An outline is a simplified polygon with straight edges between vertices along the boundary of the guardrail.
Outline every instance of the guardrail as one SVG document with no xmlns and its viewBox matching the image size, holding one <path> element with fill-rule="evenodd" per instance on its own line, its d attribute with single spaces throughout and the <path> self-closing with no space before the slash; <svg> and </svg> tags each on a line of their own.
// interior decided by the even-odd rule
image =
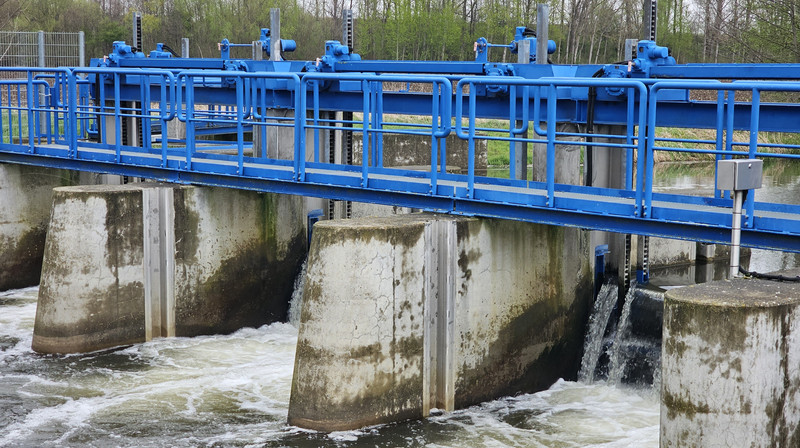
<svg viewBox="0 0 800 448">
<path fill-rule="evenodd" d="M 730 222 L 731 199 L 717 188 L 710 197 L 662 194 L 653 191 L 654 157 L 659 152 L 677 151 L 714 155 L 717 159 L 735 157 L 798 159 L 799 144 L 780 145 L 759 140 L 763 91 L 800 92 L 800 83 L 779 82 L 649 81 L 591 78 L 444 77 L 420 75 L 330 74 L 188 70 L 175 73 L 165 70 L 84 68 L 51 70 L 15 69 L 21 78 L 0 81 L 0 159 L 19 162 L 22 154 L 41 157 L 23 162 L 167 179 L 384 203 L 405 203 L 418 208 L 519 219 L 631 233 L 640 233 L 721 242 Z M 566 146 L 622 151 L 625 162 L 619 189 L 556 182 L 556 151 Z M 751 194 L 745 205 L 744 244 L 800 249 L 800 207 L 790 204 L 756 203 Z M 502 142 L 512 156 L 520 143 L 546 145 L 545 181 L 513 177 L 502 179 L 478 175 L 475 168 L 475 146 L 478 141 Z M 684 107 L 690 114 L 695 91 L 713 92 L 714 99 L 704 101 L 705 111 L 712 102 L 717 112 L 713 137 L 657 137 L 657 122 L 663 108 Z M 574 108 L 576 118 L 591 114 L 590 92 L 614 92 L 601 100 L 622 102 L 618 133 L 599 134 L 577 123 L 570 131 L 559 131 L 556 125 L 563 109 Z M 428 169 L 386 166 L 381 140 L 388 134 L 411 135 L 431 141 Z M 362 133 L 364 149 L 360 166 L 334 163 L 324 155 L 332 135 L 345 132 Z M 390 95 L 395 103 L 399 94 L 427 107 L 431 114 L 415 122 L 404 122 L 384 114 L 384 99 Z M 451 133 L 467 142 L 467 173 L 450 173 L 445 169 L 448 150 L 445 140 Z M 321 106 L 320 95 L 333 86 L 352 105 L 360 105 L 353 118 L 337 118 Z M 489 91 L 497 104 L 505 103 L 508 115 L 485 122 L 477 98 Z M 234 137 L 230 141 L 202 140 L 209 129 L 224 129 Z M 293 111 L 275 111 L 276 95 L 293 104 Z M 280 132 L 285 153 L 266 151 Z M 748 141 L 739 141 L 735 129 L 749 128 Z M 176 122 L 185 127 L 185 138 L 173 135 Z M 227 92 L 227 104 L 216 103 L 219 91 Z M 407 83 L 424 86 L 411 92 Z M 781 113 L 774 105 L 768 108 L 770 114 Z M 796 107 L 784 112 L 794 117 Z M 742 110 L 749 114 L 744 124 Z"/>
</svg>

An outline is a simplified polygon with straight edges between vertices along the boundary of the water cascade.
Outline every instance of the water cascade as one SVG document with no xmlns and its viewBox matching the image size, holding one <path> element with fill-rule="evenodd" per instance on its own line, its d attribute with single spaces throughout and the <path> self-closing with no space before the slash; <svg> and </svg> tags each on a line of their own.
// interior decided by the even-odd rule
<svg viewBox="0 0 800 448">
<path fill-rule="evenodd" d="M 584 347 L 584 351 L 581 362 L 581 368 L 578 375 L 579 380 L 586 383 L 593 383 L 596 377 L 596 371 L 599 360 L 605 349 L 603 342 L 606 331 L 612 312 L 617 301 L 618 291 L 618 287 L 615 283 L 607 282 L 602 286 L 594 303 L 585 339 Z"/>
<path fill-rule="evenodd" d="M 618 287 L 612 283 L 605 283 L 601 289 L 595 302 L 586 335 L 579 380 L 586 383 L 592 383 L 598 380 L 605 380 L 609 384 L 630 384 L 644 386 L 657 384 L 660 364 L 660 320 L 663 301 L 663 290 L 646 285 L 632 285 L 622 301 L 618 301 Z M 614 321 L 614 316 L 619 316 L 618 320 Z M 621 306 L 619 312 L 614 311 Z"/>
</svg>

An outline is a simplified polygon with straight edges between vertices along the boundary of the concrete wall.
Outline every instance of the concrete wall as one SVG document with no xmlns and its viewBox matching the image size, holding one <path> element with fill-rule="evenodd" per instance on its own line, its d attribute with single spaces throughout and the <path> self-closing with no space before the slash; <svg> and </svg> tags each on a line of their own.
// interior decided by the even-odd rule
<svg viewBox="0 0 800 448">
<path fill-rule="evenodd" d="M 391 134 L 384 134 L 383 141 L 384 167 L 429 167 L 431 162 L 431 143 L 430 138 L 418 136 Z M 465 173 L 468 167 L 468 142 L 452 135 L 446 138 L 447 166 L 456 171 Z M 479 171 L 487 169 L 487 142 L 483 140 L 477 140 L 475 154 L 475 169 Z M 353 160 L 356 165 L 361 165 L 363 150 L 363 133 L 353 132 Z"/>
<path fill-rule="evenodd" d="M 0 164 L 0 291 L 39 284 L 45 241 L 46 228 L 50 217 L 50 206 L 52 202 L 52 188 L 62 186 L 71 185 L 77 182 L 77 175 L 70 171 L 10 164 Z"/>
<path fill-rule="evenodd" d="M 289 415 L 289 424 L 325 431 L 348 429 L 428 415 L 431 408 L 451 410 L 503 395 L 544 389 L 560 377 L 575 377 L 592 290 L 586 233 L 577 230 L 514 222 L 414 214 L 382 218 L 329 221 L 317 223 L 308 262 Z"/>
<path fill-rule="evenodd" d="M 176 334 L 182 336 L 231 332 L 246 326 L 258 326 L 268 322 L 285 319 L 295 279 L 306 252 L 305 216 L 301 197 L 241 191 L 219 188 L 182 187 L 175 189 L 175 274 Z"/>
<path fill-rule="evenodd" d="M 35 351 L 50 353 L 84 352 L 145 341 L 158 336 L 189 336 L 233 331 L 244 326 L 255 326 L 285 318 L 294 278 L 303 259 L 306 246 L 302 205 L 299 198 L 232 190 L 144 183 L 113 186 L 71 187 L 55 189 L 52 217 L 48 231 L 32 345 Z"/>
<path fill-rule="evenodd" d="M 800 283 L 747 279 L 734 279 L 669 290 L 665 297 L 661 392 L 661 447 L 800 447 L 800 318 Z M 783 273 L 791 277 L 799 275 L 800 270 Z"/>
</svg>

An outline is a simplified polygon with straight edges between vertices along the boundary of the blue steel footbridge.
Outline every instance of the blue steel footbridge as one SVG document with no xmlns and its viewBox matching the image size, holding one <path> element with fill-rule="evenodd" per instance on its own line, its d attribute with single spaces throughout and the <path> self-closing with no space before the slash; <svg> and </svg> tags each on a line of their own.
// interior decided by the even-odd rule
<svg viewBox="0 0 800 448">
<path fill-rule="evenodd" d="M 800 132 L 800 64 L 676 64 L 665 49 L 650 41 L 640 41 L 632 60 L 609 65 L 568 65 L 521 63 L 492 63 L 479 51 L 475 62 L 365 61 L 334 40 L 327 42 L 325 55 L 315 62 L 231 58 L 224 50 L 220 58 L 178 58 L 156 51 L 147 57 L 118 41 L 110 56 L 92 61 L 92 68 L 15 68 L 5 70 L 0 80 L 0 161 L 179 182 L 403 206 L 448 213 L 503 218 L 618 232 L 728 244 L 731 237 L 732 195 L 718 186 L 707 197 L 654 192 L 655 159 L 667 151 L 705 154 L 710 160 L 743 159 L 780 160 L 800 164 L 800 145 L 792 144 Z M 800 251 L 800 205 L 758 200 L 749 193 L 744 203 L 741 243 L 751 247 Z M 558 153 L 580 147 L 587 165 L 599 153 L 615 154 L 619 162 L 618 178 L 606 185 L 562 183 L 557 179 L 564 168 Z M 390 134 L 415 136 L 430 143 L 429 165 L 412 169 L 392 166 L 384 157 L 383 139 Z M 476 148 L 481 141 L 500 146 L 509 153 L 508 179 L 490 177 L 476 169 Z M 354 134 L 362 135 L 362 155 L 357 163 L 332 157 L 332 148 Z M 535 147 L 545 154 L 538 178 L 527 175 L 527 147 Z M 456 139 L 465 141 L 462 171 L 452 172 L 446 167 Z M 664 134 L 664 128 L 689 128 L 702 131 L 683 134 Z M 212 134 L 226 134 L 226 139 L 211 139 Z"/>
</svg>

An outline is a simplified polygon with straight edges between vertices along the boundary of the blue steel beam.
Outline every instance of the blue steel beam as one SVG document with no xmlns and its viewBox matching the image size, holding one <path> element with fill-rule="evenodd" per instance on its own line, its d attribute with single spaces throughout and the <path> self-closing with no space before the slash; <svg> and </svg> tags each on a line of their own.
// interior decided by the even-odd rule
<svg viewBox="0 0 800 448">
<path fill-rule="evenodd" d="M 349 200 L 422 209 L 428 211 L 467 216 L 480 216 L 623 233 L 628 233 L 722 244 L 730 244 L 730 228 L 699 225 L 681 222 L 646 220 L 601 214 L 593 214 L 543 207 L 523 206 L 465 198 L 433 196 L 406 192 L 371 190 L 355 187 L 307 183 L 288 180 L 268 179 L 187 171 L 154 167 L 123 165 L 107 162 L 45 157 L 22 153 L 0 152 L 0 161 L 4 162 L 139 177 L 168 182 L 242 189 L 316 197 L 338 200 Z M 742 229 L 742 245 L 749 247 L 800 252 L 800 236 L 793 234 L 772 233 Z"/>
<path fill-rule="evenodd" d="M 715 102 L 690 100 L 687 91 L 678 91 L 666 96 L 662 94 L 656 126 L 667 127 L 714 128 L 717 122 L 717 106 Z M 320 110 L 349 111 L 358 112 L 361 107 L 361 87 L 346 80 L 339 82 L 333 81 L 319 92 L 319 106 Z M 800 120 L 800 103 L 762 103 L 759 108 L 762 119 L 760 130 L 772 132 L 798 132 L 797 124 Z M 385 92 L 383 96 L 383 106 L 385 113 L 427 116 L 431 114 L 431 95 L 423 92 Z M 588 88 L 576 87 L 558 92 L 557 121 L 586 124 L 588 105 Z M 594 105 L 594 123 L 599 124 L 625 124 L 624 118 L 628 112 L 625 97 L 611 97 L 601 91 Z M 219 77 L 211 84 L 196 90 L 195 99 L 196 103 L 224 105 L 236 104 L 236 91 L 231 87 L 218 85 Z M 476 98 L 477 118 L 508 118 L 508 95 L 501 93 L 492 95 L 480 95 Z M 290 109 L 294 107 L 293 95 L 286 87 L 269 89 L 270 107 Z M 733 119 L 733 130 L 745 130 L 749 128 L 751 112 L 749 103 L 736 103 Z M 132 76 L 127 86 L 123 84 L 119 89 L 119 98 L 130 101 L 137 101 L 141 95 L 138 78 Z M 114 97 L 112 86 L 106 85 L 106 97 Z M 528 113 L 532 118 L 535 105 L 531 102 Z M 455 110 L 457 100 L 454 96 L 452 105 Z M 200 71 L 183 71 L 199 75 Z M 520 104 L 517 114 L 521 116 L 522 112 Z M 362 64 L 365 62 L 353 62 L 349 64 Z M 513 77 L 503 77 L 499 82 Z M 230 72 L 233 77 L 239 72 Z M 455 77 L 454 82 L 463 77 Z"/>
</svg>

